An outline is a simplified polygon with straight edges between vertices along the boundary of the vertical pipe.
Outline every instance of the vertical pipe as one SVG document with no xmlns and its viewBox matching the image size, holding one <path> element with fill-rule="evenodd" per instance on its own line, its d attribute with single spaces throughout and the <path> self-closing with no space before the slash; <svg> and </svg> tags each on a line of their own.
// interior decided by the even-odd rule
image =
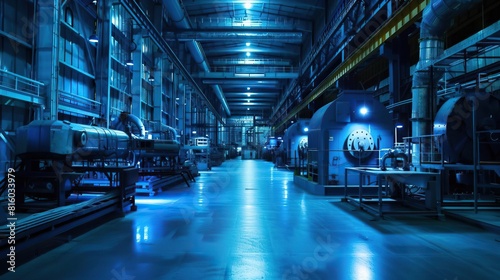
<svg viewBox="0 0 500 280">
<path fill-rule="evenodd" d="M 431 125 L 430 120 L 431 118 L 430 113 L 429 98 L 435 96 L 432 86 L 440 80 L 443 74 L 443 71 L 433 71 L 431 76 L 426 66 L 444 52 L 444 41 L 442 37 L 445 31 L 451 26 L 454 17 L 465 11 L 473 5 L 482 0 L 434 0 L 423 11 L 420 33 L 419 53 L 420 57 L 416 67 L 412 82 L 412 136 L 418 137 L 429 134 Z M 421 152 L 419 144 L 413 144 L 412 163 L 416 166 L 420 166 L 420 154 Z"/>
</svg>

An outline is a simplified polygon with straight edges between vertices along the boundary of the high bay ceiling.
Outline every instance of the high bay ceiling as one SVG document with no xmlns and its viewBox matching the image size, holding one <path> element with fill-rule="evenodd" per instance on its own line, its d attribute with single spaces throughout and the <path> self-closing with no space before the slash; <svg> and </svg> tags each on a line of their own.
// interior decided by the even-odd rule
<svg viewBox="0 0 500 280">
<path fill-rule="evenodd" d="M 291 82 L 298 78 L 300 65 L 305 55 L 304 46 L 311 43 L 315 25 L 325 25 L 316 19 L 324 18 L 326 0 L 302 1 L 295 0 L 261 1 L 188 0 L 181 3 L 177 0 L 164 0 L 165 7 L 171 21 L 165 37 L 172 42 L 185 43 L 194 61 L 198 64 L 197 71 L 192 71 L 192 76 L 200 81 L 203 88 L 214 90 L 217 94 L 225 97 L 230 116 L 258 116 L 265 119 L 269 117 L 278 101 L 279 95 L 284 93 Z"/>
</svg>

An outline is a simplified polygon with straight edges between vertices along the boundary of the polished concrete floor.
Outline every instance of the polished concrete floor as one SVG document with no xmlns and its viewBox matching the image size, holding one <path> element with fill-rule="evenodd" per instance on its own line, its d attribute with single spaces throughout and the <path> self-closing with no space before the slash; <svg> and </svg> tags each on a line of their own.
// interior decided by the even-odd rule
<svg viewBox="0 0 500 280">
<path fill-rule="evenodd" d="M 451 219 L 442 221 L 428 217 L 389 217 L 377 220 L 335 197 L 314 196 L 293 185 L 293 173 L 275 169 L 272 163 L 255 160 L 231 160 L 202 174 L 190 188 L 181 185 L 152 197 L 137 198 L 138 211 L 106 223 L 16 268 L 16 272 L 0 275 L 2 279 L 212 279 L 425 279 L 457 280 L 464 279 L 500 279 L 500 235 Z"/>
</svg>

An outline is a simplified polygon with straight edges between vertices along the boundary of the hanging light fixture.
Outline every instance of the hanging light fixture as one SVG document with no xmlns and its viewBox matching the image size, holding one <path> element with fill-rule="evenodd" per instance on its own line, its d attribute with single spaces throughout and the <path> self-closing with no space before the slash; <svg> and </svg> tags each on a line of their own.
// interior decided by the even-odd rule
<svg viewBox="0 0 500 280">
<path fill-rule="evenodd" d="M 89 41 L 93 43 L 97 43 L 99 42 L 99 38 L 98 38 L 97 34 L 94 33 L 90 35 L 88 39 Z"/>
</svg>

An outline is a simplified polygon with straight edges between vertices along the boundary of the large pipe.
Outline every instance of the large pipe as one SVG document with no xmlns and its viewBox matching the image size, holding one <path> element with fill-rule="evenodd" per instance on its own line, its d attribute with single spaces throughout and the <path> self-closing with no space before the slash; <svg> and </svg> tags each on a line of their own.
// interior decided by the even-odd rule
<svg viewBox="0 0 500 280">
<path fill-rule="evenodd" d="M 119 116 L 114 122 L 111 127 L 113 129 L 124 131 L 124 132 L 132 134 L 127 127 L 128 123 L 131 123 L 140 131 L 138 136 L 134 134 L 133 136 L 139 138 L 144 138 L 146 133 L 145 131 L 145 127 L 143 123 L 140 119 L 140 118 L 135 115 L 127 113 L 128 112 L 122 112 Z"/>
<path fill-rule="evenodd" d="M 416 67 L 412 82 L 412 136 L 417 137 L 430 134 L 430 119 L 431 109 L 429 105 L 429 98 L 435 98 L 435 87 L 430 87 L 437 83 L 443 75 L 443 71 L 435 69 L 431 73 L 430 69 L 424 67 L 424 65 L 429 65 L 428 62 L 432 61 L 444 52 L 444 43 L 443 34 L 452 24 L 453 19 L 461 13 L 468 9 L 482 0 L 434 0 L 423 11 L 420 33 L 419 53 L 420 57 Z M 420 165 L 420 146 L 414 144 L 412 156 L 412 163 L 417 166 Z"/>
<path fill-rule="evenodd" d="M 127 120 L 133 124 L 139 129 L 140 133 L 138 137 L 142 138 L 145 137 L 145 127 L 142 121 L 135 115 L 131 114 L 127 114 Z"/>
<path fill-rule="evenodd" d="M 177 28 L 186 29 L 191 29 L 191 26 L 178 0 L 163 0 L 166 9 L 169 16 L 175 24 Z M 210 68 L 207 62 L 206 57 L 203 51 L 201 46 L 196 40 L 190 40 L 185 43 L 193 58 L 196 63 L 206 72 L 210 72 Z M 211 86 L 222 105 L 228 116 L 230 115 L 230 111 L 227 102 L 223 93 L 220 86 Z"/>
</svg>

